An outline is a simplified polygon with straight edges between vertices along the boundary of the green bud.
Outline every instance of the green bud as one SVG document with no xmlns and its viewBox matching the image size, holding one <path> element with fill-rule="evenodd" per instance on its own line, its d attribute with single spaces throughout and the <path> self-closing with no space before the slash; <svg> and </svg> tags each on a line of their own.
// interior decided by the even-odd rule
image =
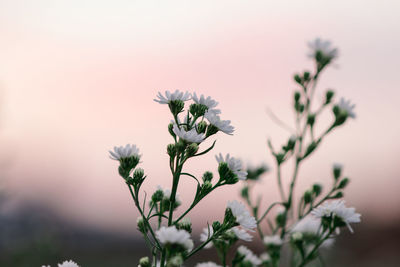
<svg viewBox="0 0 400 267">
<path fill-rule="evenodd" d="M 334 179 L 337 180 L 340 178 L 342 169 L 342 165 L 340 164 L 334 164 L 333 167 L 333 171 Z"/>
<path fill-rule="evenodd" d="M 339 191 L 340 192 L 338 192 L 333 196 L 329 198 L 333 199 L 338 199 L 343 197 L 344 196 L 343 192 Z"/>
<path fill-rule="evenodd" d="M 305 81 L 309 81 L 310 79 L 310 72 L 306 72 L 308 71 L 304 72 L 303 77 Z"/>
<path fill-rule="evenodd" d="M 309 155 L 315 150 L 318 145 L 318 143 L 316 142 L 312 142 L 307 148 L 303 157 L 304 158 L 305 158 Z"/>
<path fill-rule="evenodd" d="M 203 182 L 211 182 L 213 178 L 213 173 L 212 173 L 208 171 L 207 171 L 203 174 L 202 178 Z"/>
<path fill-rule="evenodd" d="M 241 190 L 241 195 L 244 199 L 248 199 L 249 195 L 249 190 L 248 186 L 244 186 Z"/>
<path fill-rule="evenodd" d="M 137 219 L 137 226 L 139 231 L 143 233 L 146 233 L 147 231 L 145 223 L 143 217 L 139 216 Z"/>
<path fill-rule="evenodd" d="M 276 160 L 278 165 L 279 165 L 284 162 L 284 160 L 285 154 L 283 153 L 279 153 L 275 155 Z"/>
<path fill-rule="evenodd" d="M 335 119 L 334 126 L 338 126 L 343 124 L 347 119 L 348 115 L 347 111 L 340 108 L 339 106 L 335 105 L 332 110 L 335 116 Z"/>
<path fill-rule="evenodd" d="M 307 120 L 307 124 L 311 126 L 309 127 L 313 127 L 314 123 L 315 123 L 315 119 L 316 115 L 314 114 L 309 114 Z"/>
<path fill-rule="evenodd" d="M 303 196 L 304 202 L 306 204 L 310 203 L 313 199 L 312 192 L 308 191 L 306 191 Z"/>
<path fill-rule="evenodd" d="M 299 84 L 302 85 L 302 81 L 301 77 L 297 74 L 294 76 L 294 80 Z"/>
<path fill-rule="evenodd" d="M 221 223 L 217 221 L 214 221 L 212 225 L 212 228 L 214 233 L 218 231 L 221 227 Z"/>
<path fill-rule="evenodd" d="M 321 194 L 322 190 L 322 185 L 315 183 L 317 184 L 314 184 L 312 189 L 315 195 L 315 196 L 319 196 Z"/>
<path fill-rule="evenodd" d="M 184 230 L 190 233 L 192 232 L 192 224 L 190 220 L 191 219 L 184 217 L 186 218 L 184 218 L 178 223 L 177 228 L 177 229 Z"/>
<path fill-rule="evenodd" d="M 133 179 L 138 182 L 139 182 L 143 179 L 144 175 L 144 170 L 142 168 L 139 168 L 135 169 L 135 170 L 133 174 Z"/>
<path fill-rule="evenodd" d="M 175 147 L 176 151 L 180 153 L 184 151 L 186 147 L 187 144 L 183 141 L 181 140 L 177 143 L 176 143 Z"/>
<path fill-rule="evenodd" d="M 159 202 L 160 201 L 164 198 L 164 194 L 162 190 L 158 190 L 154 192 L 152 196 L 152 202 L 155 203 Z"/>
<path fill-rule="evenodd" d="M 175 138 L 176 136 L 176 135 L 173 130 L 173 126 L 174 124 L 173 123 L 169 123 L 168 128 L 168 130 L 171 135 L 171 136 Z"/>
<path fill-rule="evenodd" d="M 206 121 L 202 121 L 198 123 L 197 126 L 197 132 L 200 133 L 205 133 L 207 126 L 207 125 Z"/>
<path fill-rule="evenodd" d="M 329 89 L 326 93 L 325 97 L 325 101 L 324 104 L 327 105 L 327 104 L 331 103 L 332 100 L 334 95 L 334 91 L 330 90 Z"/>
<path fill-rule="evenodd" d="M 181 100 L 172 100 L 174 101 L 170 101 L 169 104 L 168 103 L 171 113 L 175 116 L 179 114 L 179 113 L 183 111 L 184 106 L 184 102 Z"/>
<path fill-rule="evenodd" d="M 350 180 L 347 178 L 345 178 L 341 180 L 337 188 L 340 189 L 344 189 L 348 184 Z"/>
<path fill-rule="evenodd" d="M 204 196 L 208 194 L 210 192 L 211 192 L 213 186 L 210 181 L 206 181 L 201 187 L 201 195 Z"/>
<path fill-rule="evenodd" d="M 182 266 L 183 262 L 183 259 L 181 255 L 179 254 L 175 256 L 174 256 L 168 260 L 167 265 L 167 267 L 178 267 Z"/>
<path fill-rule="evenodd" d="M 285 224 L 286 218 L 286 212 L 280 212 L 282 213 L 278 213 L 275 219 L 277 224 L 277 225 L 282 226 Z"/>
<path fill-rule="evenodd" d="M 294 95 L 294 99 L 295 103 L 298 103 L 300 99 L 301 95 L 299 91 L 295 91 Z"/>
<path fill-rule="evenodd" d="M 304 104 L 300 104 L 299 108 L 299 112 L 302 113 L 303 113 L 303 112 L 305 108 Z"/>
<path fill-rule="evenodd" d="M 149 267 L 151 266 L 150 261 L 148 257 L 142 257 L 139 261 L 139 267 Z"/>
<path fill-rule="evenodd" d="M 199 148 L 197 144 L 195 143 L 191 143 L 188 147 L 187 145 L 186 151 L 186 155 L 189 157 L 194 156 L 197 152 Z"/>
<path fill-rule="evenodd" d="M 168 144 L 167 149 L 167 154 L 172 158 L 174 158 L 176 155 L 176 149 L 175 144 Z"/>
</svg>

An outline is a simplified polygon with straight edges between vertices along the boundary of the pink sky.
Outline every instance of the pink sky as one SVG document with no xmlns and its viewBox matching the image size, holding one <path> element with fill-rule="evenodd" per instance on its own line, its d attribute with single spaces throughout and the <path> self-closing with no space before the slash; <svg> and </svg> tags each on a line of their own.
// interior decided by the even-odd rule
<svg viewBox="0 0 400 267">
<path fill-rule="evenodd" d="M 216 171 L 215 153 L 228 152 L 254 164 L 261 162 L 273 163 L 266 147 L 266 137 L 271 137 L 277 146 L 290 136 L 269 119 L 265 112 L 267 106 L 288 123 L 292 123 L 291 96 L 295 85 L 290 78 L 297 71 L 313 68 L 306 56 L 306 42 L 318 36 L 332 40 L 340 49 L 340 57 L 335 68 L 330 68 L 323 76 L 318 98 L 326 87 L 337 89 L 338 95 L 352 99 L 357 105 L 357 119 L 332 134 L 314 157 L 305 163 L 300 184 L 302 189 L 315 181 L 330 182 L 330 168 L 333 162 L 342 162 L 345 166 L 345 173 L 353 179 L 345 199 L 362 211 L 379 215 L 400 213 L 398 152 L 400 147 L 399 104 L 400 34 L 399 3 L 395 1 L 170 1 L 33 1 L 2 1 L 0 5 L 0 37 L 1 130 L 0 134 L 2 182 L 15 201 L 32 200 L 44 202 L 74 220 L 115 229 L 131 229 L 137 214 L 125 185 L 117 173 L 117 163 L 108 159 L 107 151 L 115 145 L 136 143 L 143 154 L 143 167 L 148 175 L 147 192 L 151 193 L 157 185 L 171 186 L 165 147 L 171 141 L 166 129 L 170 117 L 166 107 L 152 101 L 158 91 L 181 89 L 209 95 L 219 101 L 223 119 L 230 119 L 236 128 L 235 136 L 219 134 L 215 152 L 187 167 L 199 175 L 206 170 Z M 226 202 L 237 197 L 238 186 L 217 191 L 194 211 L 199 214 L 210 213 L 213 218 L 220 218 Z M 269 201 L 278 195 L 273 174 L 266 176 L 261 190 Z M 190 200 L 195 186 L 190 181 L 184 181 L 182 199 Z M 209 206 L 217 201 L 221 204 L 210 211 Z M 197 224 L 205 225 L 205 219 L 200 217 Z"/>
</svg>

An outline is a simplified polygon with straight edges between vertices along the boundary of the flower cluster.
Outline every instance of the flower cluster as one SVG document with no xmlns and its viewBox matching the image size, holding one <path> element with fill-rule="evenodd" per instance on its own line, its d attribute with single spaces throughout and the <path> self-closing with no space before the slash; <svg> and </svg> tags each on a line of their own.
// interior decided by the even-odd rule
<svg viewBox="0 0 400 267">
<path fill-rule="evenodd" d="M 73 261 L 72 260 L 68 260 L 58 264 L 57 267 L 79 267 L 79 265 Z M 41 267 L 50 267 L 50 265 L 44 265 Z"/>
</svg>

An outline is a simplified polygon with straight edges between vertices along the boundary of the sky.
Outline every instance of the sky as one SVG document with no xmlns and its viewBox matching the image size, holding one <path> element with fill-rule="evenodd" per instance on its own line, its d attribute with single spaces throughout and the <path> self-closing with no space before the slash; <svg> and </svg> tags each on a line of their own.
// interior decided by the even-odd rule
<svg viewBox="0 0 400 267">
<path fill-rule="evenodd" d="M 236 129 L 234 136 L 218 134 L 216 147 L 212 153 L 188 165 L 188 169 L 199 175 L 206 170 L 217 171 L 214 153 L 230 153 L 252 166 L 264 162 L 274 167 L 265 142 L 270 137 L 277 147 L 291 135 L 268 118 L 266 110 L 270 109 L 285 122 L 292 123 L 291 97 L 296 86 L 292 79 L 294 73 L 314 68 L 307 56 L 307 41 L 319 37 L 331 40 L 339 48 L 340 58 L 323 75 L 315 98 L 322 99 L 325 88 L 333 88 L 339 97 L 343 96 L 356 103 L 357 118 L 333 133 L 310 160 L 304 163 L 299 183 L 299 191 L 318 181 L 328 186 L 331 181 L 331 167 L 334 162 L 343 163 L 345 173 L 352 181 L 344 197 L 350 205 L 367 214 L 372 214 L 369 219 L 384 223 L 384 216 L 400 217 L 399 173 L 398 152 L 400 147 L 399 104 L 400 34 L 399 1 L 99 1 L 0 1 L 0 148 L 1 185 L 11 200 L 11 206 L 34 201 L 52 208 L 67 219 L 94 226 L 123 231 L 131 230 L 137 214 L 127 189 L 117 172 L 118 163 L 109 159 L 108 152 L 115 145 L 136 144 L 143 155 L 141 165 L 149 176 L 144 187 L 149 194 L 159 185 L 170 187 L 171 182 L 165 146 L 172 141 L 166 129 L 171 117 L 166 107 L 153 101 L 158 91 L 181 89 L 212 97 L 218 101 L 224 119 L 231 120 Z M 221 219 L 227 201 L 238 197 L 239 185 L 221 189 L 209 197 L 194 210 L 192 221 L 204 226 L 206 212 L 214 219 Z M 266 175 L 257 190 L 268 203 L 278 196 L 274 174 Z M 189 180 L 184 180 L 179 190 L 182 200 L 190 201 L 196 186 Z M 289 182 L 290 169 L 283 173 L 285 183 Z M 328 113 L 320 124 L 325 125 L 330 118 Z"/>
</svg>

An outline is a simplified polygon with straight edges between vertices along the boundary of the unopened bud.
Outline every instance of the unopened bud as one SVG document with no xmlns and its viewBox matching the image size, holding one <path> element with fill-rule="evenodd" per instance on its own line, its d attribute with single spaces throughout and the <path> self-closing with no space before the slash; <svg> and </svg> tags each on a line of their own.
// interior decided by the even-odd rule
<svg viewBox="0 0 400 267">
<path fill-rule="evenodd" d="M 330 103 L 331 103 L 332 99 L 334 95 L 334 91 L 330 90 L 329 89 L 326 93 L 325 98 L 325 102 L 324 104 L 326 105 Z"/>
<path fill-rule="evenodd" d="M 337 188 L 340 189 L 344 189 L 348 184 L 350 180 L 347 178 L 345 178 L 341 180 Z"/>
<path fill-rule="evenodd" d="M 313 191 L 316 196 L 319 196 L 321 194 L 322 190 L 322 185 L 318 184 L 314 184 L 313 187 Z"/>
<path fill-rule="evenodd" d="M 302 80 L 300 76 L 297 74 L 294 76 L 294 80 L 301 85 L 302 84 Z"/>
<path fill-rule="evenodd" d="M 312 192 L 308 191 L 306 191 L 303 196 L 304 202 L 306 204 L 310 203 L 311 202 L 313 198 L 312 196 Z"/>
<path fill-rule="evenodd" d="M 198 123 L 197 126 L 197 132 L 200 133 L 205 133 L 207 126 L 207 125 L 206 121 L 202 121 Z"/>
<path fill-rule="evenodd" d="M 343 167 L 342 164 L 336 163 L 333 166 L 333 171 L 334 179 L 337 180 L 339 179 L 341 175 L 342 167 Z"/>
<path fill-rule="evenodd" d="M 207 171 L 203 174 L 202 179 L 204 182 L 208 182 L 206 181 L 211 182 L 213 178 L 213 173 L 212 173 L 208 171 Z"/>
<path fill-rule="evenodd" d="M 186 152 L 187 156 L 190 157 L 196 154 L 199 148 L 197 144 L 195 143 L 191 143 L 188 147 L 187 145 Z"/>
<path fill-rule="evenodd" d="M 149 267 L 151 266 L 150 261 L 148 257 L 142 257 L 139 261 L 139 267 Z"/>
<path fill-rule="evenodd" d="M 168 144 L 167 149 L 167 154 L 172 158 L 174 158 L 176 154 L 176 149 L 175 144 Z"/>
<path fill-rule="evenodd" d="M 301 96 L 300 92 L 299 91 L 295 91 L 294 95 L 294 99 L 295 103 L 299 101 Z"/>
<path fill-rule="evenodd" d="M 141 216 L 137 218 L 137 226 L 140 232 L 145 233 L 147 232 L 145 223 L 143 217 L 141 217 Z"/>
</svg>

